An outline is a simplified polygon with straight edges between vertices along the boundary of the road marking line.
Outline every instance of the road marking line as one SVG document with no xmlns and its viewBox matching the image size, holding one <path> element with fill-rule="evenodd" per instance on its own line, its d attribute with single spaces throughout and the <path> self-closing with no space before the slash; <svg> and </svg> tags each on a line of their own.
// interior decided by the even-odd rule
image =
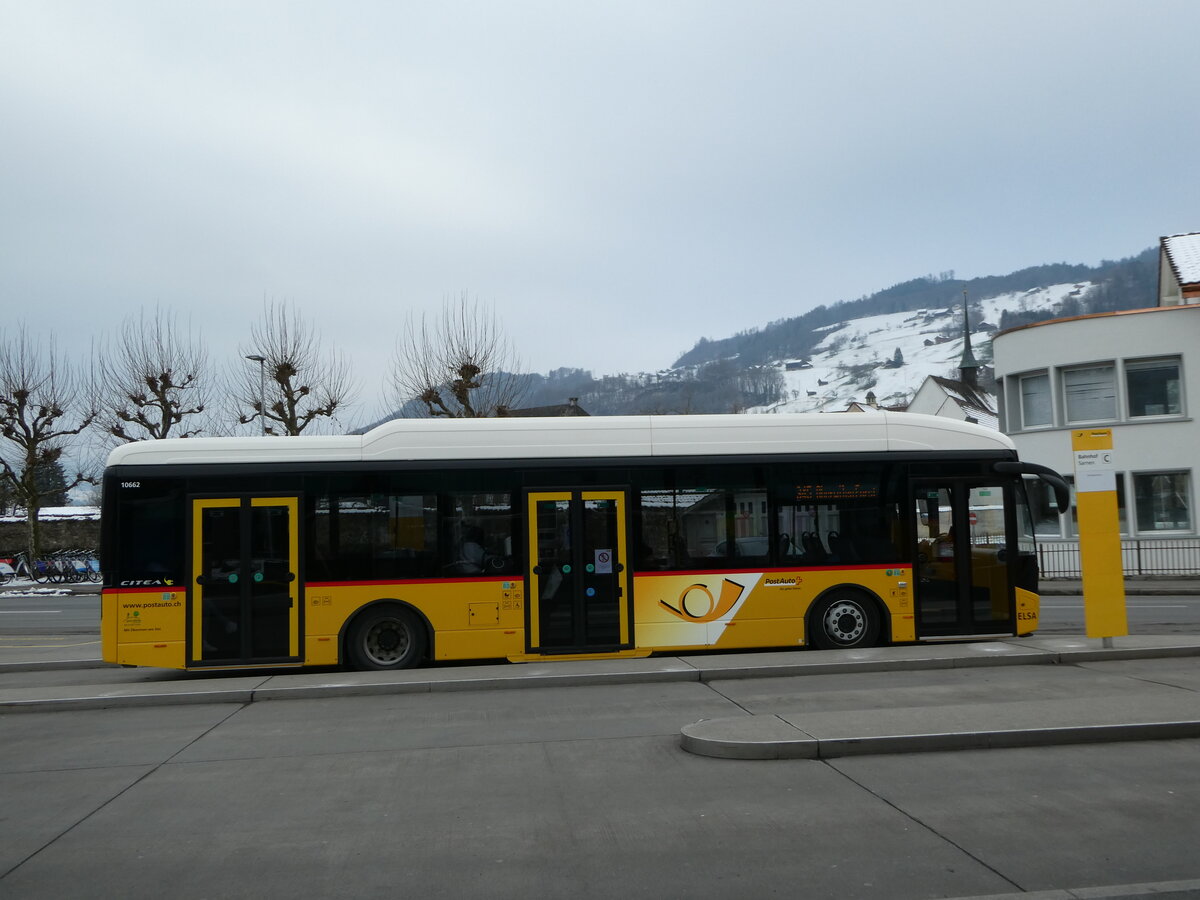
<svg viewBox="0 0 1200 900">
<path fill-rule="evenodd" d="M 0 614 L 59 614 L 63 612 L 63 610 L 0 610 Z"/>
</svg>

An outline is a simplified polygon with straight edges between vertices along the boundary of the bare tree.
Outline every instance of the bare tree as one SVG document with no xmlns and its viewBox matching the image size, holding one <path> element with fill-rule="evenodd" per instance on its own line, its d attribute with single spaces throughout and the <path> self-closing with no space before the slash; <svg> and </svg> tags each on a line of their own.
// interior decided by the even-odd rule
<svg viewBox="0 0 1200 900">
<path fill-rule="evenodd" d="M 60 464 L 69 439 L 90 427 L 97 415 L 91 387 L 58 356 L 53 340 L 35 346 L 24 325 L 18 325 L 15 333 L 0 342 L 0 444 L 0 476 L 14 501 L 24 507 L 28 526 L 26 547 L 30 560 L 40 555 L 39 511 L 46 491 L 44 473 Z M 73 480 L 55 490 L 69 490 L 92 479 L 78 472 Z"/>
<path fill-rule="evenodd" d="M 238 421 L 244 425 L 259 420 L 265 434 L 298 436 L 315 423 L 334 419 L 337 412 L 349 404 L 355 389 L 347 362 L 338 351 L 323 352 L 320 341 L 311 328 L 286 302 L 265 304 L 262 320 L 251 328 L 252 344 L 241 351 L 246 359 L 258 363 L 258 367 L 241 366 L 234 378 L 236 401 L 245 412 L 238 413 Z"/>
<path fill-rule="evenodd" d="M 184 422 L 203 413 L 206 407 L 205 394 L 210 376 L 207 352 L 202 343 L 193 337 L 189 329 L 180 330 L 174 315 L 159 308 L 150 319 L 144 312 L 124 320 L 119 337 L 100 359 L 100 374 L 104 392 L 100 422 L 104 433 L 121 442 L 172 437 L 192 437 L 203 430 Z"/>
<path fill-rule="evenodd" d="M 527 379 L 517 371 L 521 366 L 492 310 L 483 308 L 464 293 L 457 301 L 444 300 L 440 315 L 432 319 L 423 313 L 418 321 L 408 317 L 403 336 L 396 349 L 390 374 L 391 396 L 397 410 L 414 400 L 419 402 L 422 414 L 434 417 L 465 418 L 494 417 L 503 409 L 517 406 L 527 390 Z"/>
</svg>

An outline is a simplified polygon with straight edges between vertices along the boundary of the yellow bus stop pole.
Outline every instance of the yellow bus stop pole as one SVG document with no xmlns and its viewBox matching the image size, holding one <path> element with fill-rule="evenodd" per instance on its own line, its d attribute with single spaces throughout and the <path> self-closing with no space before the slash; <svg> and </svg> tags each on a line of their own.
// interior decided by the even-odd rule
<svg viewBox="0 0 1200 900">
<path fill-rule="evenodd" d="M 1128 629 L 1118 515 L 1115 469 L 1111 429 L 1073 430 L 1072 437 L 1086 631 L 1088 638 L 1102 638 L 1105 647 L 1112 647 L 1112 637 L 1128 635 Z"/>
</svg>

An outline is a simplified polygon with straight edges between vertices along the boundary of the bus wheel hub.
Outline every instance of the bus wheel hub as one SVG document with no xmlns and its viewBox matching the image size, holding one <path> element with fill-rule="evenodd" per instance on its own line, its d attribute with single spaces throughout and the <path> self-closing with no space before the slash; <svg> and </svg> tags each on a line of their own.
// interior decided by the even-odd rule
<svg viewBox="0 0 1200 900">
<path fill-rule="evenodd" d="M 404 636 L 399 628 L 392 626 L 381 626 L 376 628 L 371 636 L 374 654 L 378 658 L 392 658 L 398 655 L 397 651 L 404 645 Z"/>
<path fill-rule="evenodd" d="M 862 611 L 857 605 L 841 601 L 830 608 L 825 617 L 825 621 L 828 634 L 838 640 L 844 642 L 852 641 L 862 634 L 865 626 L 865 619 Z"/>
</svg>

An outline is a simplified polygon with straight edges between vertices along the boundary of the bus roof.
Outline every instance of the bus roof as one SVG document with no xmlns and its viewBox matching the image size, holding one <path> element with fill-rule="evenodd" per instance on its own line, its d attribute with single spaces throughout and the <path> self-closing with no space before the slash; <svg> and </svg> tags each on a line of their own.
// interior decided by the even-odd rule
<svg viewBox="0 0 1200 900">
<path fill-rule="evenodd" d="M 1008 436 L 984 427 L 942 417 L 880 411 L 867 413 L 525 418 L 453 419 L 396 419 L 360 435 L 275 438 L 251 437 L 173 439 L 127 443 L 110 452 L 108 466 L 406 461 L 489 460 L 777 455 L 823 453 L 988 451 L 1015 458 L 1015 448 Z"/>
</svg>

